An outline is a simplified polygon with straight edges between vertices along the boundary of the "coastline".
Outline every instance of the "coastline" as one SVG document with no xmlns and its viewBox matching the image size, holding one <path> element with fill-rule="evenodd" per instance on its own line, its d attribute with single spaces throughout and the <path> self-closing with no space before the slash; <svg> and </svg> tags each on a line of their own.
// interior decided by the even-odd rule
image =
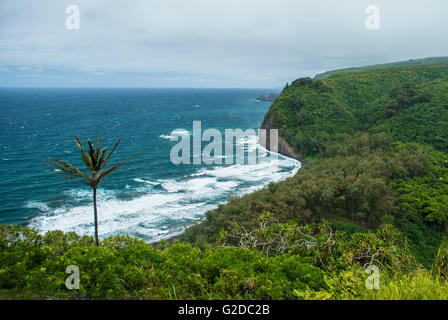
<svg viewBox="0 0 448 320">
<path fill-rule="evenodd" d="M 310 163 L 304 158 L 302 154 L 296 151 L 286 140 L 281 134 L 281 132 L 278 128 L 278 149 L 278 153 L 284 156 L 292 158 L 302 163 L 302 165 Z M 269 130 L 273 129 L 277 129 L 273 125 L 273 110 L 269 109 L 261 126 L 261 129 L 267 129 L 266 136 L 266 145 L 262 145 L 268 150 L 271 150 L 270 141 L 270 137 Z M 272 108 L 272 104 L 271 107 Z"/>
<path fill-rule="evenodd" d="M 278 139 L 278 149 L 279 149 L 277 153 L 285 157 L 297 160 L 300 164 L 299 169 L 286 178 L 286 179 L 296 174 L 300 169 L 302 165 L 310 163 L 299 154 L 295 151 L 293 147 L 289 145 L 284 137 L 279 134 Z M 192 226 L 188 226 L 182 233 L 163 239 L 153 242 L 147 242 L 155 248 L 163 241 L 165 241 L 171 244 L 178 240 L 182 240 L 186 230 Z M 267 141 L 266 145 L 260 145 L 270 151 L 269 133 L 267 133 Z M 272 129 L 267 127 L 263 122 L 262 129 Z M 256 191 L 253 191 L 249 193 L 246 193 L 249 194 Z M 199 222 L 200 223 L 203 221 Z"/>
</svg>

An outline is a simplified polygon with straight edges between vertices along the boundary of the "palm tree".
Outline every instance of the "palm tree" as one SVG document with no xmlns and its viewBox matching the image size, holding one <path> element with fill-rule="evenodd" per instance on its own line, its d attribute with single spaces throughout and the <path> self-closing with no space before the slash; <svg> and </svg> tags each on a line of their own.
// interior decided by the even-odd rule
<svg viewBox="0 0 448 320">
<path fill-rule="evenodd" d="M 96 147 L 89 138 L 88 141 L 89 149 L 88 153 L 85 152 L 77 136 L 75 138 L 75 142 L 81 153 L 83 162 L 90 174 L 90 176 L 69 163 L 50 157 L 46 160 L 42 160 L 42 161 L 55 168 L 63 172 L 63 173 L 44 170 L 45 172 L 57 175 L 75 181 L 83 183 L 92 188 L 93 192 L 94 219 L 95 235 L 95 242 L 98 247 L 99 243 L 98 232 L 97 199 L 97 188 L 102 179 L 136 157 L 136 155 L 121 163 L 119 163 L 106 170 L 105 167 L 113 153 L 119 144 L 121 139 L 118 140 L 110 152 L 106 155 L 108 147 L 100 149 L 100 145 L 102 138 L 97 137 Z"/>
</svg>

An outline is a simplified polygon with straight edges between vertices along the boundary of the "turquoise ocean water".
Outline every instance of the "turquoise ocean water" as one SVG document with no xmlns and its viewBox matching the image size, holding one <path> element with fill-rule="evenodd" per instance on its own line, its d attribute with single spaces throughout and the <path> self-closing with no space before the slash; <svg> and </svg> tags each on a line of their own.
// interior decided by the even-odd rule
<svg viewBox="0 0 448 320">
<path fill-rule="evenodd" d="M 206 211 L 212 209 L 232 196 L 244 194 L 260 188 L 272 181 L 277 181 L 292 175 L 301 166 L 298 161 L 280 156 L 278 160 L 273 159 L 252 165 L 242 164 L 220 165 L 173 165 L 170 160 L 170 150 L 177 143 L 170 140 L 173 130 L 181 128 L 186 130 L 185 134 L 191 134 L 193 120 L 201 121 L 202 129 L 215 128 L 224 133 L 225 129 L 258 129 L 271 103 L 255 101 L 260 94 L 268 95 L 273 90 L 255 89 L 22 89 L 4 89 L 0 91 L 0 223 L 17 223 L 33 227 L 42 232 L 58 229 L 92 235 L 93 217 L 91 203 L 92 193 L 87 187 L 40 171 L 48 168 L 39 159 L 51 156 L 82 167 L 82 163 L 73 139 L 77 135 L 84 144 L 88 137 L 95 138 L 97 134 L 104 137 L 103 145 L 113 145 L 118 138 L 122 138 L 122 142 L 111 160 L 111 164 L 123 160 L 136 153 L 140 154 L 137 158 L 104 180 L 99 189 L 99 209 L 100 237 L 116 234 L 131 234 L 147 241 L 155 241 L 181 233 L 185 227 L 203 218 Z"/>
</svg>

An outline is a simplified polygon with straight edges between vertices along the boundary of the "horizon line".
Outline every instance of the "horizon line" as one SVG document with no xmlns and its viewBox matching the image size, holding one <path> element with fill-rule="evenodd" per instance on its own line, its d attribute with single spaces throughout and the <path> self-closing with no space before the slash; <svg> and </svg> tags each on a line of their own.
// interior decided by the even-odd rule
<svg viewBox="0 0 448 320">
<path fill-rule="evenodd" d="M 232 89 L 236 90 L 238 89 L 242 90 L 246 89 L 263 90 L 281 90 L 283 87 L 155 87 L 133 86 L 0 86 L 0 89 L 185 89 L 189 90 L 196 89 Z"/>
</svg>

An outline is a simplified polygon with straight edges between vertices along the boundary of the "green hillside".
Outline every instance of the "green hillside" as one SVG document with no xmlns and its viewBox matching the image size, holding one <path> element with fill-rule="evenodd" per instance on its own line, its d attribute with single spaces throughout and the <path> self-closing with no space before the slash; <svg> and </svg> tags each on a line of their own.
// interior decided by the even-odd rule
<svg viewBox="0 0 448 320">
<path fill-rule="evenodd" d="M 374 230 L 386 220 L 391 221 L 406 234 L 410 242 L 411 249 L 418 260 L 428 266 L 432 263 L 438 248 L 445 236 L 448 223 L 448 135 L 448 61 L 436 64 L 417 66 L 396 67 L 352 73 L 341 73 L 324 80 L 298 79 L 287 85 L 271 107 L 264 120 L 263 128 L 277 128 L 288 144 L 296 150 L 300 157 L 311 161 L 293 177 L 252 194 L 232 199 L 229 203 L 207 213 L 207 220 L 187 230 L 185 238 L 199 245 L 203 242 L 213 242 L 220 230 L 230 230 L 234 223 L 250 229 L 257 225 L 259 216 L 268 211 L 281 222 L 294 221 L 299 224 L 316 222 L 323 218 L 328 219 L 334 227 L 350 232 Z"/>
<path fill-rule="evenodd" d="M 403 142 L 418 142 L 432 145 L 436 149 L 444 151 L 448 150 L 448 61 L 437 64 L 407 67 L 397 67 L 353 73 L 338 74 L 324 80 L 313 80 L 306 78 L 296 80 L 286 87 L 271 108 L 266 116 L 263 126 L 277 128 L 290 144 L 304 157 L 311 156 L 323 151 L 328 142 L 361 131 L 372 133 L 382 132 Z"/>
<path fill-rule="evenodd" d="M 226 203 L 206 213 L 206 219 L 187 229 L 185 234 L 171 243 L 163 241 L 156 246 L 128 236 L 108 237 L 96 245 L 93 237 L 55 231 L 40 235 L 36 230 L 18 226 L 0 225 L 0 299 L 262 299 L 330 299 L 334 300 L 361 299 L 448 299 L 448 61 L 427 65 L 394 67 L 351 73 L 340 73 L 323 80 L 306 78 L 298 79 L 288 85 L 274 102 L 264 120 L 263 127 L 279 129 L 285 143 L 307 161 L 295 176 L 245 196 L 232 198 Z M 67 290 L 65 267 L 75 264 L 81 271 L 80 287 L 76 290 Z M 378 268 L 381 278 L 379 287 L 373 290 L 367 286 L 368 266 Z"/>
<path fill-rule="evenodd" d="M 432 64 L 447 61 L 448 57 L 428 57 L 430 58 L 416 59 L 410 59 L 410 60 L 391 63 L 374 65 L 365 66 L 340 69 L 328 71 L 320 74 L 317 74 L 314 79 L 325 79 L 335 74 L 356 72 L 360 72 L 373 69 L 377 69 L 393 67 L 398 67 L 411 66 Z"/>
</svg>

